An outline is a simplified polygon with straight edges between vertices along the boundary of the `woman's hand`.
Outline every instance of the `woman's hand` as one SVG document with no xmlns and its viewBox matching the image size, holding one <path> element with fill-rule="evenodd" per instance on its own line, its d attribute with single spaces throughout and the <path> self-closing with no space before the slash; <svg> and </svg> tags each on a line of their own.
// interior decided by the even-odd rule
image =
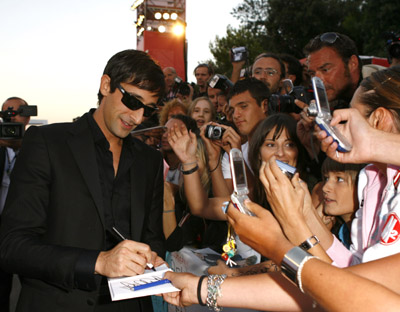
<svg viewBox="0 0 400 312">
<path fill-rule="evenodd" d="M 346 138 L 352 146 L 351 151 L 344 153 L 337 151 L 338 144 L 333 141 L 332 137 L 328 136 L 325 131 L 319 131 L 317 136 L 321 143 L 322 150 L 331 158 L 339 162 L 346 163 L 367 163 L 373 161 L 377 161 L 372 157 L 375 148 L 371 142 L 371 140 L 378 131 L 371 127 L 358 110 L 354 109 L 341 109 L 334 111 L 332 120 L 331 121 L 331 125 L 336 127 Z M 344 125 L 339 123 L 343 121 L 347 121 Z"/>
<path fill-rule="evenodd" d="M 245 204 L 256 216 L 251 216 L 242 213 L 231 204 L 229 206 L 227 213 L 228 220 L 233 227 L 235 231 L 243 242 L 262 254 L 266 257 L 272 260 L 279 265 L 286 252 L 293 246 L 285 237 L 277 221 L 269 211 L 254 203 L 246 199 Z"/>
<path fill-rule="evenodd" d="M 300 185 L 300 180 L 297 172 L 291 181 L 282 172 L 276 163 L 275 157 L 272 157 L 268 163 L 263 162 L 260 169 L 260 179 L 264 186 L 268 201 L 273 211 L 275 216 L 285 231 L 286 232 L 287 227 L 291 227 L 296 225 L 297 219 L 304 217 L 302 212 L 305 193 L 303 188 Z"/>
<path fill-rule="evenodd" d="M 199 277 L 189 273 L 184 273 L 166 272 L 164 278 L 169 279 L 176 288 L 181 289 L 181 291 L 179 292 L 164 293 L 162 296 L 165 301 L 171 304 L 182 307 L 187 306 L 194 304 L 198 304 L 197 293 L 197 288 Z M 206 285 L 206 280 L 203 280 L 203 287 L 205 283 Z M 203 302 L 205 302 L 205 298 L 203 298 Z"/>
<path fill-rule="evenodd" d="M 197 160 L 196 155 L 197 145 L 197 141 L 196 136 L 193 132 L 188 132 L 186 126 L 184 125 L 179 126 L 175 124 L 168 132 L 168 141 L 175 153 L 183 164 L 187 163 L 196 162 Z"/>
</svg>

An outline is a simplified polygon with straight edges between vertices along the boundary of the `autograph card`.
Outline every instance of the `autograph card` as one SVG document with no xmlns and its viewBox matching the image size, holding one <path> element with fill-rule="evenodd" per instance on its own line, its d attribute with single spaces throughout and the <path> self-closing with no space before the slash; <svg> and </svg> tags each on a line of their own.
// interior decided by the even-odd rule
<svg viewBox="0 0 400 312">
<path fill-rule="evenodd" d="M 144 274 L 130 277 L 114 278 L 108 278 L 108 284 L 112 300 L 113 301 L 146 296 L 165 293 L 177 291 L 181 291 L 169 283 L 167 283 L 155 286 L 148 287 L 140 290 L 134 290 L 135 286 L 143 285 L 156 282 L 157 281 L 162 280 L 164 276 L 167 271 L 173 271 L 164 264 L 156 268 L 156 271 L 146 270 Z"/>
</svg>

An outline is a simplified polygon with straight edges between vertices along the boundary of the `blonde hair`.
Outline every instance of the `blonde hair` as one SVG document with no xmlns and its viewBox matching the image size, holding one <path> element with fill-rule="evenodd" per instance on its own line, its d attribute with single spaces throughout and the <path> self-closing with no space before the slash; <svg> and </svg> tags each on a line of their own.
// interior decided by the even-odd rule
<svg viewBox="0 0 400 312">
<path fill-rule="evenodd" d="M 188 114 L 191 118 L 192 116 L 192 114 L 196 106 L 199 101 L 206 101 L 209 105 L 209 107 L 211 111 L 211 120 L 214 121 L 216 120 L 216 111 L 214 106 L 210 99 L 206 97 L 199 97 L 194 100 L 193 100 L 189 106 L 188 110 Z"/>
<path fill-rule="evenodd" d="M 187 105 L 186 105 L 179 100 L 180 99 L 175 98 L 165 103 L 160 112 L 160 116 L 159 121 L 160 126 L 164 126 L 168 120 L 168 115 L 171 110 L 172 109 L 178 107 L 182 109 L 185 115 L 187 115 L 188 111 Z"/>
</svg>

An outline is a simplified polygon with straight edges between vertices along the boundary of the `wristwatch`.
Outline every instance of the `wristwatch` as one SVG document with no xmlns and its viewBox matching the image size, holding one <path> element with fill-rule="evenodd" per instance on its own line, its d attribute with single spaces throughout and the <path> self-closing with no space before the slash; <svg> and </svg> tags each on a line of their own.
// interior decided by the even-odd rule
<svg viewBox="0 0 400 312">
<path fill-rule="evenodd" d="M 312 236 L 303 242 L 299 245 L 300 248 L 306 251 L 312 248 L 321 242 L 319 240 L 317 237 L 317 236 L 314 235 Z"/>
</svg>

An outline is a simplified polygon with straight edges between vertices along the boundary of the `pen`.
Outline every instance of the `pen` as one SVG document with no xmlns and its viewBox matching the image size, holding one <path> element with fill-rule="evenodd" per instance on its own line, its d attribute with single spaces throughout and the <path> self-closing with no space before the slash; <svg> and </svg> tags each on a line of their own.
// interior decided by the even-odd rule
<svg viewBox="0 0 400 312">
<path fill-rule="evenodd" d="M 113 231 L 123 240 L 128 240 L 114 227 L 112 227 Z M 156 270 L 152 264 L 150 263 L 145 264 L 147 265 L 147 267 L 154 271 L 156 271 Z"/>
<path fill-rule="evenodd" d="M 144 284 L 136 286 L 133 287 L 133 290 L 136 291 L 146 289 L 148 288 L 157 286 L 169 283 L 171 283 L 171 281 L 167 279 L 162 279 L 157 281 Z"/>
</svg>

